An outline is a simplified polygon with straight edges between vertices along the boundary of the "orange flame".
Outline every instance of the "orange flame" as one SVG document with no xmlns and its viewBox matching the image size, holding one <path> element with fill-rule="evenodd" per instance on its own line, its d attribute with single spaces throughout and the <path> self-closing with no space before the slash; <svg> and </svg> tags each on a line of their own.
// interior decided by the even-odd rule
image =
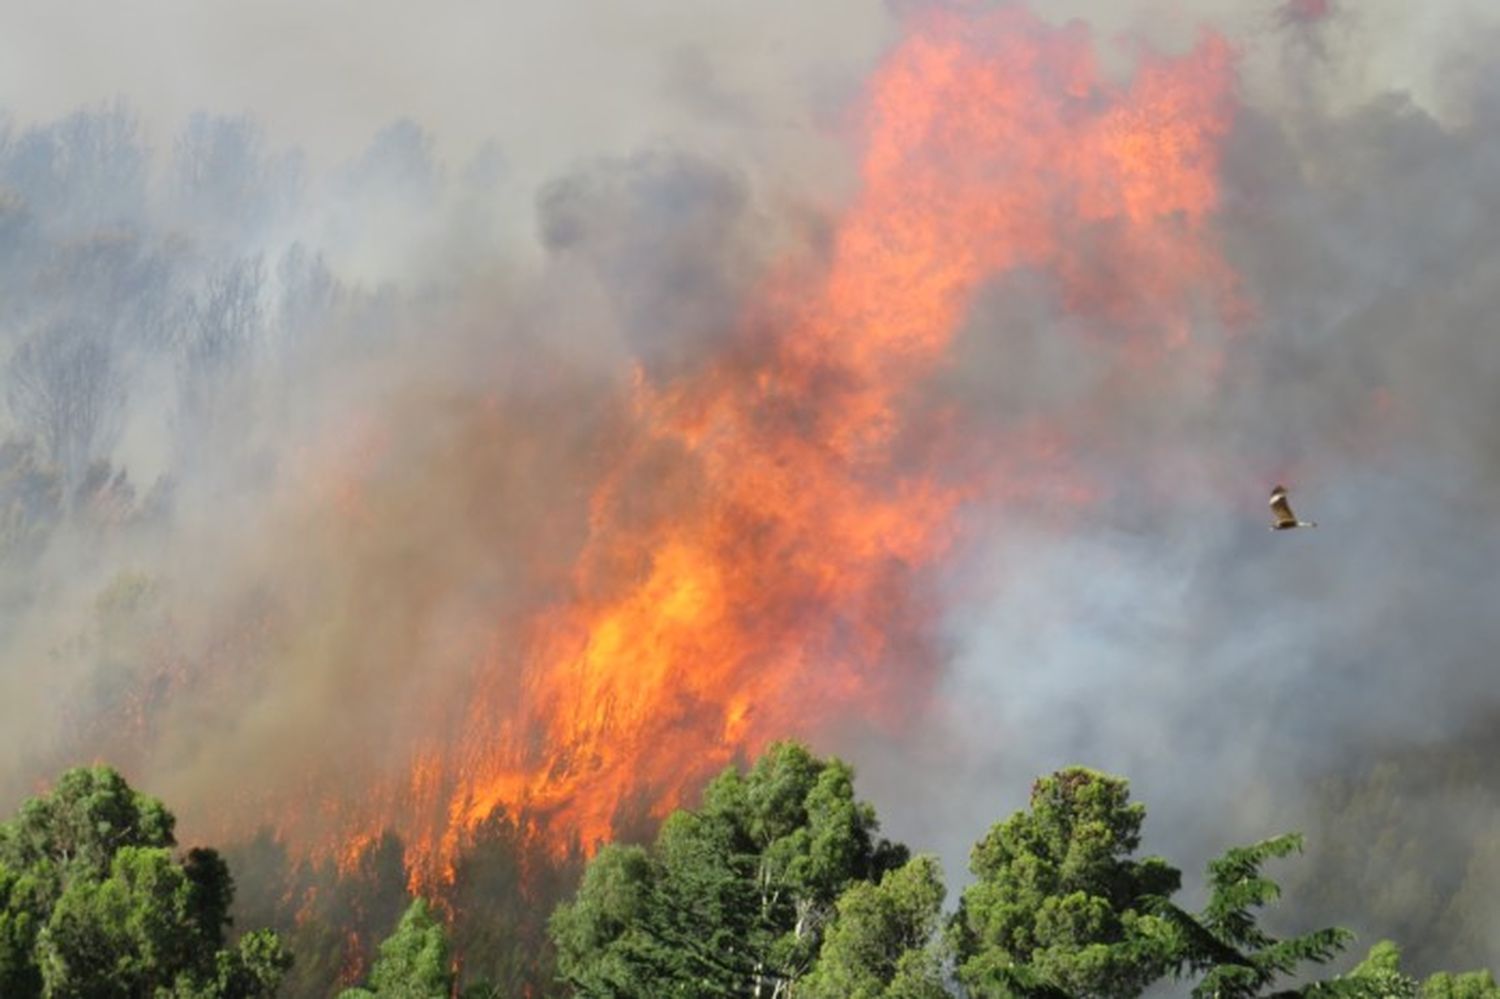
<svg viewBox="0 0 1500 999">
<path fill-rule="evenodd" d="M 304 807 L 340 830 L 337 854 L 350 863 L 383 828 L 402 835 L 414 886 L 431 888 L 449 876 L 468 836 L 498 808 L 532 817 L 557 850 L 588 849 L 641 816 L 661 816 L 682 802 L 710 773 L 771 740 L 857 714 L 897 725 L 934 674 L 918 578 L 953 542 L 960 503 L 992 487 L 992 468 L 978 481 L 944 466 L 952 445 L 932 446 L 922 386 L 943 362 L 976 292 L 988 279 L 1023 268 L 1048 275 L 1074 310 L 1167 349 L 1186 340 L 1197 301 L 1229 296 L 1233 281 L 1211 245 L 1221 142 L 1231 125 L 1233 69 L 1229 47 L 1207 35 L 1185 56 L 1144 56 L 1128 85 L 1110 82 L 1099 71 L 1088 32 L 1079 25 L 1055 28 L 1016 7 L 916 14 L 869 84 L 860 192 L 837 225 L 825 269 L 810 278 L 790 264 L 773 271 L 743 322 L 735 356 L 671 382 L 638 373 L 623 457 L 592 493 L 588 539 L 567 581 L 567 596 L 530 621 L 516 655 L 485 655 L 474 666 L 469 698 L 459 715 L 430 726 L 400 780 Z M 1059 465 L 1059 442 L 1032 427 L 1004 442 L 1004 490 L 1018 493 L 1038 470 Z M 671 496 L 659 497 L 662 467 L 672 468 Z M 338 503 L 357 511 L 359 497 L 340 493 Z"/>
<path fill-rule="evenodd" d="M 920 16 L 871 82 L 862 192 L 838 228 L 827 273 L 815 286 L 778 273 L 763 296 L 774 328 L 751 365 L 723 363 L 682 384 L 657 385 L 640 375 L 633 410 L 642 433 L 624 463 L 593 497 L 590 538 L 572 577 L 573 598 L 536 620 L 523 663 L 486 663 L 489 671 L 520 671 L 479 686 L 462 723 L 461 752 L 424 756 L 413 769 L 412 794 L 447 788 L 447 827 L 410 830 L 420 872 L 441 873 L 468 831 L 501 805 L 547 815 L 552 829 L 591 845 L 609 837 L 623 811 L 641 803 L 655 816 L 672 809 L 709 772 L 775 736 L 807 729 L 831 714 L 879 705 L 912 571 L 933 562 L 951 541 L 953 512 L 965 490 L 898 456 L 902 406 L 942 358 L 972 294 L 986 278 L 1020 266 L 1049 269 L 1074 304 L 1129 324 L 1157 323 L 1181 337 L 1193 290 L 1224 285 L 1223 265 L 1204 247 L 1204 223 L 1217 204 L 1218 145 L 1229 124 L 1230 51 L 1212 37 L 1180 60 L 1146 59 L 1127 89 L 1103 82 L 1083 29 L 1051 29 L 1018 9 L 978 14 L 947 12 Z M 664 446 L 694 468 L 692 495 L 644 522 L 627 502 Z M 1108 275 L 1078 251 L 1086 235 L 1110 254 Z"/>
</svg>

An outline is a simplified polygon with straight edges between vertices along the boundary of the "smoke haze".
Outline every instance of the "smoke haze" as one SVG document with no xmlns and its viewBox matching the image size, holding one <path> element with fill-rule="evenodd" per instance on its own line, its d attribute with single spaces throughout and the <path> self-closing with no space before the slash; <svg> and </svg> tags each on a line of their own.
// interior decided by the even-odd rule
<svg viewBox="0 0 1500 999">
<path fill-rule="evenodd" d="M 290 845 L 381 834 L 347 811 L 361 792 L 444 819 L 450 802 L 421 782 L 449 732 L 475 729 L 470 706 L 522 700 L 518 661 L 535 621 L 575 591 L 601 516 L 622 529 L 699 516 L 712 490 L 698 464 L 639 426 L 640 389 L 763 369 L 768 346 L 743 328 L 781 321 L 768 274 L 829 270 L 841 219 L 861 189 L 859 108 L 870 75 L 920 4 L 724 2 L 686 16 L 678 4 L 479 5 L 110 3 L 0 4 L 0 342 L 6 406 L 0 429 L 0 800 L 13 803 L 64 764 L 101 756 L 179 812 L 188 837 L 218 842 L 268 826 Z M 1039 2 L 1040 19 L 1088 35 L 1108 77 L 1127 85 L 1152 58 L 1189 58 L 1209 32 L 1234 49 L 1234 105 L 1207 230 L 1223 266 L 1188 281 L 1181 328 L 1156 329 L 1155 286 L 1108 226 L 1078 227 L 1068 279 L 1035 262 L 993 276 L 969 302 L 948 353 L 903 400 L 891 474 L 929 468 L 969 487 L 944 555 L 882 579 L 840 631 L 897 610 L 871 717 L 800 718 L 816 747 L 849 756 L 892 835 L 941 854 L 954 881 L 984 828 L 1018 806 L 1035 774 L 1075 761 L 1127 775 L 1150 810 L 1147 845 L 1192 868 L 1223 847 L 1293 827 L 1311 840 L 1287 898 L 1298 920 L 1342 920 L 1365 938 L 1395 933 L 1421 967 L 1499 963 L 1500 841 L 1493 831 L 1500 524 L 1500 279 L 1500 73 L 1491 57 L 1500 19 L 1488 2 Z M 1279 480 L 1319 530 L 1268 535 L 1264 494 Z M 589 599 L 614 600 L 641 553 L 613 551 Z M 701 723 L 686 693 L 673 732 Z M 626 826 L 652 811 L 644 799 L 612 817 Z M 621 476 L 602 515 L 595 489 Z"/>
</svg>

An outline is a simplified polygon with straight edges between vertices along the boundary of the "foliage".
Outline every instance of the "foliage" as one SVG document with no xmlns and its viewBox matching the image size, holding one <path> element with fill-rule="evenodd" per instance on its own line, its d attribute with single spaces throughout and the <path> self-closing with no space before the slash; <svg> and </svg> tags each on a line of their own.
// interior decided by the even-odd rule
<svg viewBox="0 0 1500 999">
<path fill-rule="evenodd" d="M 888 871 L 878 884 L 861 881 L 848 888 L 838 901 L 836 916 L 826 935 L 816 967 L 797 994 L 811 999 L 944 999 L 948 994 L 942 980 L 942 957 L 933 946 L 945 894 L 940 867 L 934 857 L 916 857 L 901 868 Z"/>
<path fill-rule="evenodd" d="M 643 847 L 611 844 L 603 847 L 587 868 L 574 901 L 558 906 L 548 925 L 559 954 L 559 972 L 581 995 L 603 997 L 643 996 L 666 975 L 662 966 L 671 941 L 661 939 L 660 917 L 655 903 L 657 874 L 651 857 Z"/>
<path fill-rule="evenodd" d="M 118 773 L 107 767 L 76 768 L 65 773 L 50 793 L 25 801 L 15 819 L 0 826 L 0 861 L 15 871 L 29 871 L 47 879 L 54 900 L 65 881 L 77 878 L 98 879 L 108 874 L 115 854 L 124 847 L 174 847 L 175 819 L 158 800 L 133 790 Z"/>
<path fill-rule="evenodd" d="M 1301 838 L 1290 834 L 1228 851 L 1207 866 L 1208 901 L 1196 914 L 1172 904 L 1180 876 L 1160 858 L 1136 858 L 1144 815 L 1122 779 L 1074 767 L 1036 781 L 1029 808 L 994 826 L 972 851 L 974 881 L 940 939 L 945 892 L 939 864 L 877 839 L 874 810 L 854 797 L 851 770 L 837 759 L 819 759 L 797 743 L 773 745 L 746 773 L 729 769 L 706 788 L 701 807 L 672 814 L 649 846 L 610 844 L 588 864 L 574 898 L 555 910 L 548 929 L 562 979 L 581 998 L 948 999 L 950 973 L 974 996 L 1137 996 L 1172 973 L 1192 976 L 1194 998 L 1500 999 L 1500 987 L 1489 972 L 1437 973 L 1422 982 L 1402 970 L 1400 949 L 1380 941 L 1347 974 L 1309 981 L 1305 966 L 1331 961 L 1353 937 L 1337 927 L 1280 939 L 1261 926 L 1261 912 L 1282 895 L 1264 867 L 1301 849 Z M 113 769 L 74 769 L 0 826 L 0 995 L 22 999 L 271 999 L 287 981 L 293 958 L 276 933 L 264 929 L 225 943 L 235 889 L 227 863 L 212 849 L 175 853 L 174 818 L 159 801 L 132 789 Z M 333 882 L 317 909 L 264 885 L 249 894 L 259 908 L 296 905 L 312 927 L 299 939 L 322 970 L 296 988 L 321 997 L 350 954 L 348 936 L 333 931 L 355 912 L 394 928 L 380 945 L 364 987 L 343 990 L 340 999 L 476 999 L 542 994 L 525 977 L 535 970 L 503 932 L 467 936 L 472 952 L 458 953 L 427 901 L 410 902 L 397 922 L 390 902 L 404 895 L 401 844 L 389 835 L 369 845 L 350 881 Z M 510 891 L 522 906 L 533 886 L 523 880 L 520 825 L 497 819 L 493 852 L 468 855 L 460 871 L 482 883 L 445 901 L 477 905 L 476 892 Z M 263 837 L 261 869 L 285 863 L 284 851 Z M 474 979 L 490 966 L 505 969 L 505 979 Z M 498 947 L 509 955 L 498 961 L 480 951 Z M 460 988 L 461 963 L 473 979 Z"/>
<path fill-rule="evenodd" d="M 51 793 L 26 802 L 12 821 L 0 825 L 0 984 L 6 997 L 46 996 L 50 999 L 126 999 L 155 995 L 193 999 L 253 999 L 272 995 L 290 959 L 274 934 L 248 934 L 232 950 L 224 947 L 234 887 L 227 866 L 215 851 L 195 848 L 179 859 L 172 853 L 174 818 L 158 800 L 135 791 L 112 769 L 97 767 L 69 770 Z"/>
<path fill-rule="evenodd" d="M 1420 990 L 1421 999 L 1500 999 L 1500 987 L 1489 970 L 1479 970 L 1455 974 L 1444 972 L 1436 973 L 1424 981 Z"/>
<path fill-rule="evenodd" d="M 351 982 L 351 969 L 362 979 L 376 955 L 379 942 L 392 935 L 410 903 L 404 844 L 390 833 L 369 842 L 350 865 L 294 859 L 269 831 L 265 831 L 225 851 L 240 884 L 235 912 L 246 924 L 277 928 L 296 956 L 296 964 L 283 980 L 278 999 L 329 999 Z M 444 889 L 442 901 L 451 950 L 460 970 L 461 994 L 474 999 L 495 999 L 525 996 L 540 999 L 560 994 L 552 945 L 546 934 L 546 920 L 556 901 L 575 892 L 583 863 L 552 855 L 545 840 L 525 833 L 516 820 L 498 814 L 481 824 L 455 860 L 452 883 Z"/>
<path fill-rule="evenodd" d="M 257 930 L 243 935 L 233 949 L 216 952 L 213 971 L 200 982 L 179 983 L 170 999 L 268 999 L 278 994 L 279 984 L 293 964 L 293 957 L 278 935 L 271 930 Z"/>
<path fill-rule="evenodd" d="M 875 880 L 905 860 L 905 850 L 875 839 L 877 824 L 872 807 L 854 799 L 851 768 L 837 759 L 817 759 L 804 746 L 789 742 L 772 745 L 746 774 L 729 768 L 707 787 L 700 810 L 675 812 L 664 824 L 651 848 L 607 846 L 589 866 L 574 900 L 559 907 L 550 924 L 560 973 L 580 995 L 593 997 L 784 996 L 812 967 L 839 896 L 854 882 Z"/>
<path fill-rule="evenodd" d="M 40 971 L 32 956 L 40 927 L 42 910 L 34 896 L 36 880 L 20 876 L 0 865 L 0 996 L 29 996 L 39 994 L 41 989 Z"/>
<path fill-rule="evenodd" d="M 1127 781 L 1083 768 L 1069 768 L 1035 782 L 1029 808 L 994 826 L 971 854 L 971 869 L 978 880 L 966 890 L 950 930 L 960 980 L 978 997 L 1058 994 L 1110 997 L 1136 995 L 1175 964 L 1175 936 L 1168 921 L 1152 912 L 1150 899 L 1169 897 L 1180 885 L 1180 873 L 1159 858 L 1131 859 L 1139 844 L 1145 807 L 1130 803 Z"/>
<path fill-rule="evenodd" d="M 366 988 L 345 989 L 340 999 L 446 999 L 453 993 L 454 977 L 445 929 L 434 917 L 425 901 L 418 899 L 408 907 L 394 933 L 381 944 Z"/>
<path fill-rule="evenodd" d="M 402 842 L 392 834 L 384 834 L 366 845 L 344 871 L 331 860 L 291 863 L 283 847 L 265 833 L 237 849 L 231 858 L 237 869 L 254 874 L 242 901 L 246 918 L 281 930 L 298 960 L 282 985 L 281 999 L 324 999 L 335 994 L 339 983 L 347 982 L 350 969 L 367 967 L 366 948 L 394 933 L 410 903 Z"/>
<path fill-rule="evenodd" d="M 1375 999 L 1417 999 L 1420 990 L 1416 982 L 1400 970 L 1400 950 L 1390 941 L 1381 941 L 1374 945 L 1363 960 L 1352 969 L 1346 977 L 1312 990 L 1316 994 L 1330 991 L 1342 994 L 1363 994 Z"/>
<path fill-rule="evenodd" d="M 550 923 L 561 973 L 579 997 L 799 996 L 816 999 L 943 999 L 950 954 L 958 980 L 972 997 L 1133 997 L 1175 973 L 1193 975 L 1196 999 L 1314 996 L 1366 999 L 1500 999 L 1489 974 L 1435 975 L 1421 985 L 1401 972 L 1396 948 L 1382 943 L 1346 975 L 1285 986 L 1281 981 L 1338 955 L 1352 935 L 1332 927 L 1281 940 L 1260 927 L 1259 914 L 1281 894 L 1262 867 L 1301 848 L 1292 834 L 1229 850 L 1208 866 L 1208 904 L 1194 915 L 1171 903 L 1181 874 L 1159 857 L 1136 858 L 1145 808 L 1130 801 L 1125 780 L 1081 768 L 1065 769 L 1035 782 L 1029 807 L 992 828 L 971 855 L 976 882 L 966 890 L 941 948 L 933 942 L 944 894 L 940 871 L 931 857 L 892 866 L 896 848 L 872 844 L 873 816 L 854 803 L 847 767 L 817 760 L 792 743 L 775 747 L 745 775 L 729 770 L 709 787 L 700 810 L 674 813 L 651 846 L 609 845 L 589 865 L 574 901 L 559 907 Z M 827 889 L 843 881 L 830 907 Z"/>
<path fill-rule="evenodd" d="M 1184 966 L 1203 976 L 1192 992 L 1197 999 L 1243 999 L 1263 995 L 1280 977 L 1294 973 L 1304 963 L 1326 963 L 1344 949 L 1354 936 L 1342 928 L 1326 928 L 1288 939 L 1277 939 L 1258 926 L 1256 911 L 1279 899 L 1280 887 L 1261 873 L 1266 861 L 1283 857 L 1302 848 L 1302 837 L 1288 833 L 1250 846 L 1233 848 L 1208 865 L 1210 898 L 1202 914 L 1193 917 L 1164 901 L 1158 909 L 1182 935 L 1180 957 Z M 1369 977 L 1310 984 L 1293 990 L 1290 994 L 1367 994 Z M 1373 955 L 1375 961 L 1367 970 L 1373 974 L 1379 967 L 1380 955 Z"/>
<path fill-rule="evenodd" d="M 1314 995 L 1333 993 L 1343 996 L 1353 995 L 1366 999 L 1500 999 L 1500 988 L 1489 971 L 1475 971 L 1456 974 L 1445 972 L 1435 973 L 1420 984 L 1401 969 L 1402 952 L 1392 941 L 1381 941 L 1372 947 L 1368 955 L 1346 977 L 1311 990 Z"/>
</svg>

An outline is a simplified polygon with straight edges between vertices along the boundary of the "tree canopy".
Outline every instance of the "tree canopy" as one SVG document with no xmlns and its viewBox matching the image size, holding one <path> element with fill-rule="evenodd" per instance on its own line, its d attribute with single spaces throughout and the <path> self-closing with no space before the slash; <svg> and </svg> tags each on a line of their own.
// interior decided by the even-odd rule
<svg viewBox="0 0 1500 999">
<path fill-rule="evenodd" d="M 451 995 L 455 979 L 446 932 L 425 901 L 418 899 L 413 902 L 403 915 L 394 933 L 381 944 L 366 987 L 344 990 L 340 999 L 446 999 Z"/>
<path fill-rule="evenodd" d="M 574 900 L 559 907 L 550 922 L 560 973 L 579 995 L 592 997 L 701 996 L 784 997 L 812 967 L 841 894 L 855 882 L 873 882 L 906 860 L 905 850 L 877 838 L 878 825 L 872 807 L 854 798 L 852 769 L 837 759 L 818 759 L 800 744 L 774 744 L 745 774 L 730 768 L 708 785 L 699 810 L 677 812 L 667 819 L 651 847 L 607 846 L 589 866 Z"/>
<path fill-rule="evenodd" d="M 234 887 L 227 865 L 213 849 L 193 849 L 181 856 L 175 855 L 174 818 L 159 801 L 132 789 L 118 773 L 104 766 L 67 771 L 51 792 L 27 801 L 13 820 L 0 825 L 0 994 L 19 999 L 134 999 L 142 996 L 172 999 L 254 999 L 272 996 L 291 959 L 273 933 L 250 933 L 226 947 Z"/>
<path fill-rule="evenodd" d="M 905 849 L 875 840 L 875 814 L 854 797 L 850 768 L 836 760 L 820 760 L 793 742 L 775 745 L 745 773 L 729 769 L 708 787 L 700 809 L 672 814 L 652 845 L 608 845 L 589 863 L 575 898 L 555 910 L 551 923 L 561 978 L 574 996 L 604 999 L 733 996 L 815 999 L 939 999 L 956 994 L 974 999 L 1021 997 L 1131 999 L 1174 979 L 1188 982 L 1195 999 L 1336 996 L 1363 999 L 1500 999 L 1488 972 L 1434 975 L 1420 984 L 1401 971 L 1395 946 L 1383 942 L 1347 974 L 1318 979 L 1307 968 L 1333 960 L 1353 938 L 1347 930 L 1328 927 L 1282 939 L 1261 926 L 1261 911 L 1281 896 L 1264 867 L 1301 849 L 1300 836 L 1286 835 L 1230 849 L 1207 866 L 1205 907 L 1192 913 L 1172 901 L 1183 880 L 1178 869 L 1159 857 L 1139 856 L 1145 812 L 1124 779 L 1077 766 L 1036 780 L 1027 807 L 992 827 L 970 855 L 974 879 L 944 927 L 942 872 L 933 857 L 906 858 Z"/>
<path fill-rule="evenodd" d="M 789 741 L 773 745 L 747 769 L 728 768 L 705 788 L 700 806 L 670 815 L 649 844 L 606 844 L 585 867 L 575 893 L 555 909 L 547 926 L 557 978 L 536 986 L 513 975 L 532 959 L 553 967 L 551 951 L 494 961 L 475 951 L 504 939 L 504 931 L 450 936 L 449 922 L 470 899 L 458 885 L 432 901 L 406 896 L 399 840 L 383 838 L 361 863 L 370 883 L 322 896 L 323 918 L 345 909 L 375 921 L 343 939 L 304 902 L 315 957 L 343 954 L 344 964 L 293 980 L 288 947 L 269 929 L 228 938 L 235 887 L 226 863 L 214 849 L 178 850 L 172 813 L 107 767 L 73 769 L 0 826 L 0 996 L 10 999 L 321 999 L 501 999 L 575 996 L 581 999 L 1064 999 L 1130 999 L 1178 981 L 1198 999 L 1500 999 L 1500 988 L 1488 970 L 1413 976 L 1394 942 L 1379 941 L 1345 973 L 1318 978 L 1311 970 L 1340 956 L 1354 935 L 1334 926 L 1278 937 L 1261 920 L 1282 892 L 1265 868 L 1302 850 L 1301 837 L 1289 834 L 1229 849 L 1207 865 L 1204 906 L 1192 912 L 1173 901 L 1183 878 L 1167 860 L 1140 854 L 1145 813 L 1122 778 L 1074 766 L 1036 780 L 1027 807 L 994 825 L 971 851 L 972 874 L 955 913 L 944 917 L 944 875 L 937 861 L 881 839 L 873 807 L 856 797 L 851 767 Z M 536 902 L 516 856 L 486 856 L 480 869 L 518 895 L 518 906 Z M 392 925 L 360 985 L 334 990 L 360 966 L 361 940 L 375 939 Z M 511 849 L 527 841 L 522 825 L 502 824 Z"/>
<path fill-rule="evenodd" d="M 1175 938 L 1168 921 L 1152 913 L 1148 899 L 1169 897 L 1180 886 L 1180 873 L 1158 857 L 1134 859 L 1146 810 L 1130 800 L 1127 781 L 1082 768 L 1070 768 L 1036 781 L 1029 808 L 994 826 L 973 850 L 970 867 L 977 880 L 964 893 L 950 932 L 960 979 L 976 997 L 996 997 L 1055 989 L 1073 996 L 1121 997 L 1135 995 L 1175 965 Z"/>
<path fill-rule="evenodd" d="M 919 856 L 899 868 L 886 872 L 878 884 L 866 881 L 855 882 L 841 895 L 814 969 L 798 993 L 811 999 L 942 999 L 949 994 L 943 982 L 943 956 L 935 941 L 945 894 L 940 866 L 933 857 Z"/>
<path fill-rule="evenodd" d="M 1301 837 L 1290 833 L 1247 846 L 1230 849 L 1208 865 L 1210 898 L 1202 913 L 1194 917 L 1164 902 L 1159 908 L 1181 935 L 1178 953 L 1180 964 L 1203 975 L 1192 991 L 1195 999 L 1248 999 L 1266 994 L 1279 979 L 1296 973 L 1304 963 L 1327 963 L 1354 940 L 1350 931 L 1332 926 L 1282 940 L 1272 936 L 1259 926 L 1256 911 L 1280 898 L 1280 886 L 1261 872 L 1265 863 L 1302 849 Z M 1323 991 L 1363 994 L 1372 986 L 1377 965 L 1371 964 L 1365 976 L 1332 983 L 1316 983 L 1291 990 L 1295 994 Z"/>
</svg>

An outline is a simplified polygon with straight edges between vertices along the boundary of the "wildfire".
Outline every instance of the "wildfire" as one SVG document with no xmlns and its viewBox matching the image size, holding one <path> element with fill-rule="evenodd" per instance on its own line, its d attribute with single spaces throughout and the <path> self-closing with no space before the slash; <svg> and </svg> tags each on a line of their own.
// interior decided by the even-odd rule
<svg viewBox="0 0 1500 999">
<path fill-rule="evenodd" d="M 1219 153 L 1232 116 L 1232 51 L 1210 35 L 1181 57 L 1144 56 L 1128 84 L 1106 79 L 1082 26 L 1052 27 L 1017 6 L 992 10 L 928 10 L 914 16 L 867 86 L 860 190 L 837 225 L 825 265 L 811 276 L 789 264 L 772 270 L 745 315 L 733 356 L 667 382 L 637 373 L 619 461 L 595 485 L 588 507 L 588 536 L 558 600 L 473 663 L 462 709 L 445 704 L 415 743 L 399 746 L 403 776 L 383 780 L 376 764 L 355 772 L 362 791 L 304 803 L 338 834 L 336 853 L 350 861 L 385 828 L 402 836 L 414 886 L 430 887 L 447 878 L 469 835 L 498 809 L 527 816 L 555 849 L 592 848 L 629 820 L 666 814 L 725 763 L 787 734 L 805 734 L 855 713 L 897 724 L 935 672 L 923 639 L 933 623 L 915 582 L 953 543 L 959 505 L 993 486 L 994 468 L 978 479 L 944 464 L 950 450 L 922 438 L 936 421 L 921 389 L 943 364 L 972 299 L 984 283 L 1018 268 L 1046 275 L 1069 308 L 1168 347 L 1188 338 L 1194 302 L 1224 294 L 1231 282 L 1207 231 L 1218 200 Z M 1032 462 L 1058 465 L 1059 442 L 1018 426 L 1004 461 L 1004 490 L 1024 493 Z M 368 515 L 363 499 L 339 486 L 338 505 Z M 671 469 L 669 502 L 639 502 L 663 486 L 663 464 Z M 289 840 L 300 830 L 295 817 L 281 822 Z M 372 622 L 395 635 L 399 623 Z"/>
<path fill-rule="evenodd" d="M 830 715 L 881 704 L 895 630 L 911 623 L 901 609 L 910 570 L 930 564 L 948 546 L 963 484 L 944 484 L 938 470 L 896 456 L 903 404 L 942 358 L 971 296 L 986 278 L 1022 265 L 1051 271 L 1078 307 L 1185 328 L 1185 297 L 1223 277 L 1201 234 L 1217 199 L 1218 143 L 1228 128 L 1230 52 L 1213 37 L 1179 60 L 1147 60 L 1127 88 L 1104 83 L 1083 30 L 1050 28 L 1016 8 L 979 14 L 949 12 L 920 15 L 870 84 L 862 192 L 839 226 L 827 273 L 815 284 L 778 273 L 765 291 L 776 330 L 751 368 L 726 363 L 682 385 L 638 380 L 634 414 L 643 433 L 623 466 L 594 496 L 589 542 L 572 577 L 574 598 L 535 621 L 519 684 L 479 688 L 462 725 L 462 749 L 440 780 L 423 759 L 411 785 L 450 787 L 447 829 L 411 831 L 420 870 L 441 871 L 465 832 L 501 805 L 541 813 L 558 836 L 575 836 L 587 846 L 608 838 L 621 811 L 643 801 L 654 816 L 672 809 L 710 772 L 777 735 L 808 729 Z M 621 503 L 621 484 L 649 474 L 648 454 L 670 445 L 695 470 L 694 494 L 666 517 L 642 522 Z M 1089 233 L 1108 242 L 1114 264 L 1105 286 L 1095 264 L 1074 255 Z"/>
</svg>

